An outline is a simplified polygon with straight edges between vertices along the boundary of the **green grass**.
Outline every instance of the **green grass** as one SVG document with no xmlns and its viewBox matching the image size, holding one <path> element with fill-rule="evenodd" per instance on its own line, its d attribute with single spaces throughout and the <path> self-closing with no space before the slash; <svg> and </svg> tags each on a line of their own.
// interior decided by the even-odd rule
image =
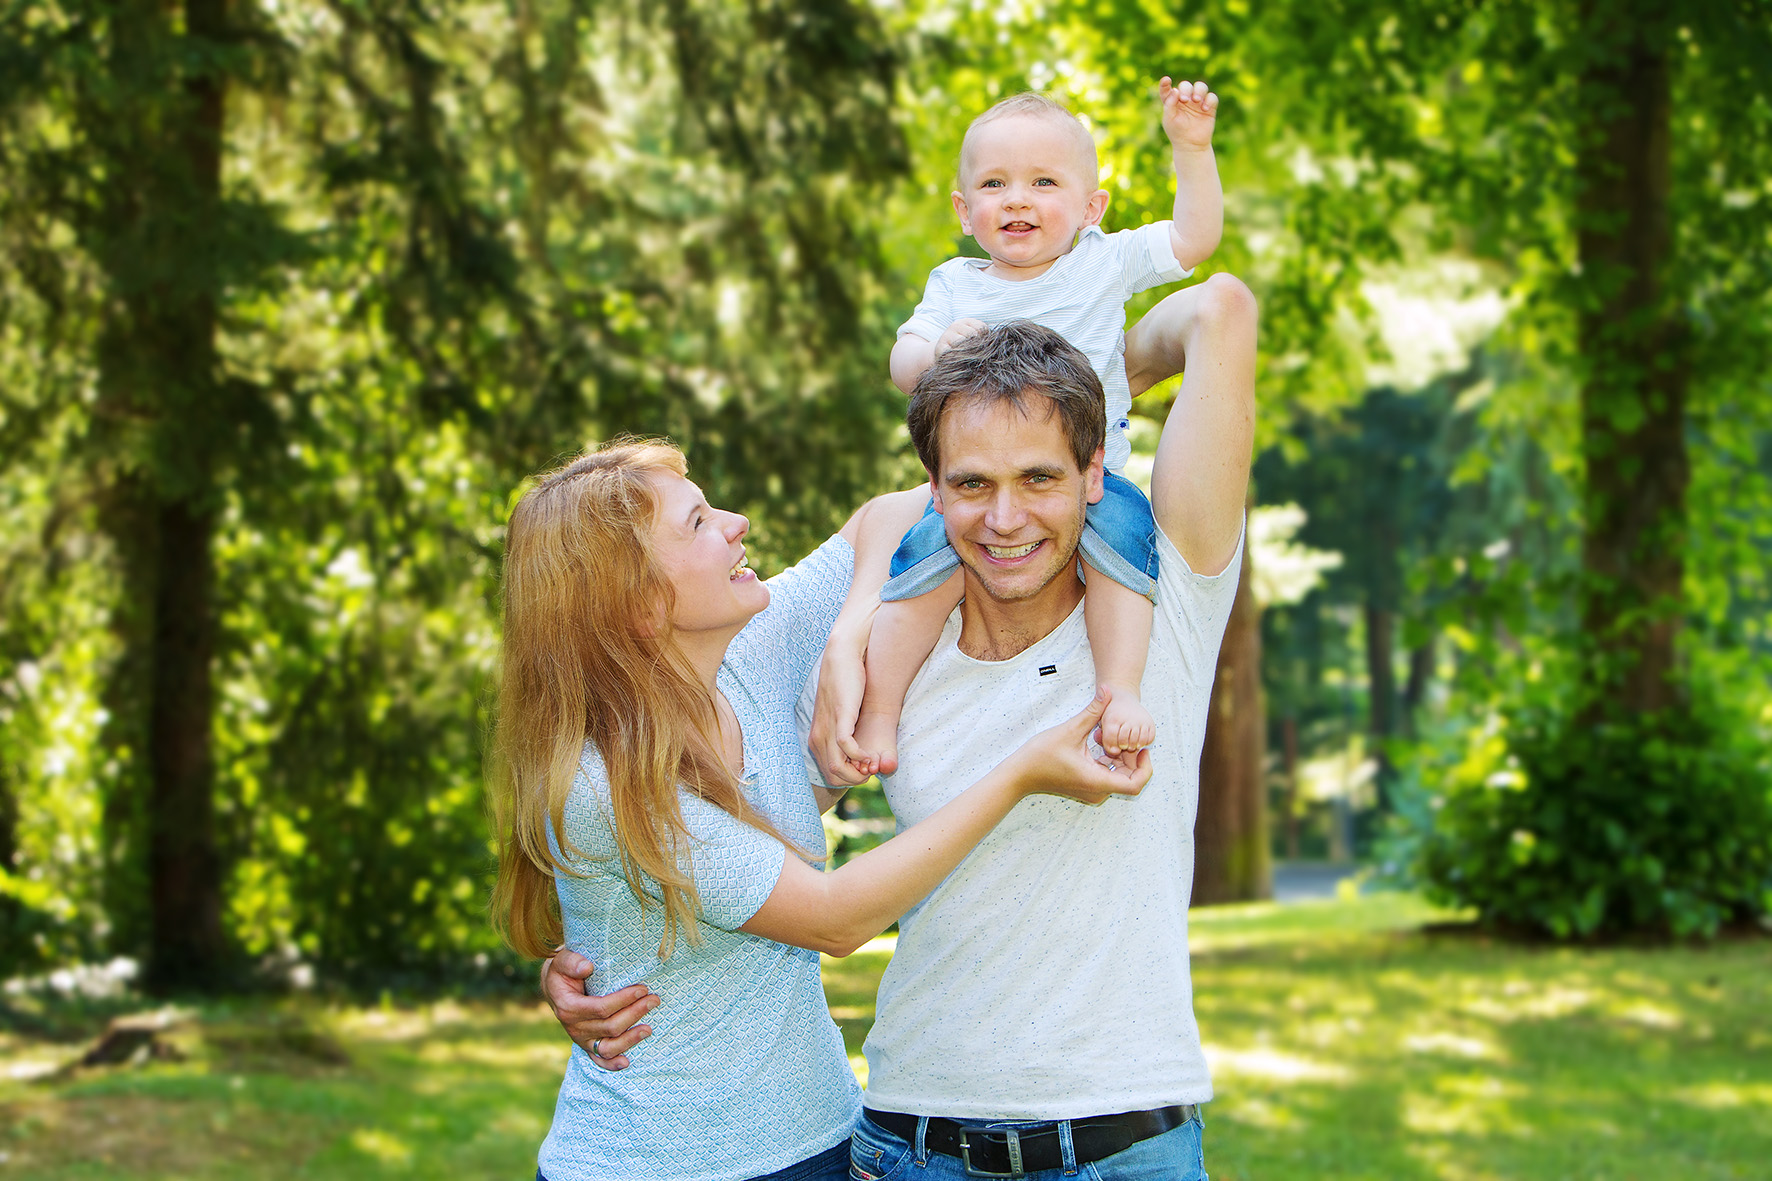
<svg viewBox="0 0 1772 1181">
<path fill-rule="evenodd" d="M 1193 915 L 1196 1003 L 1219 1094 L 1208 1113 L 1207 1158 L 1215 1181 L 1432 1178 L 1465 1181 L 1762 1178 L 1772 1176 L 1772 941 L 1758 939 L 1691 948 L 1539 948 L 1417 930 L 1444 916 L 1401 894 L 1324 903 L 1213 908 Z M 529 1177 L 565 1056 L 562 1038 L 540 1005 L 339 1008 L 263 1002 L 208 1008 L 170 1037 L 185 1059 L 28 1082 L 19 1077 L 78 1054 L 78 1047 L 0 1034 L 0 1178 Z M 891 942 L 881 939 L 847 961 L 827 963 L 827 992 L 856 1063 Z"/>
</svg>

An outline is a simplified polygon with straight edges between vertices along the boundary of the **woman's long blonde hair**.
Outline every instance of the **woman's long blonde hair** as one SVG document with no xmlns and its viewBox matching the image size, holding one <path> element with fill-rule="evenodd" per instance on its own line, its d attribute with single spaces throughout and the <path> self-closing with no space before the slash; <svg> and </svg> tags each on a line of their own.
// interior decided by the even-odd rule
<svg viewBox="0 0 1772 1181">
<path fill-rule="evenodd" d="M 663 441 L 622 438 L 540 476 L 520 500 L 509 521 L 503 570 L 503 660 L 494 736 L 488 760 L 489 794 L 501 855 L 491 911 L 496 928 L 519 953 L 539 958 L 551 955 L 563 938 L 554 877 L 570 870 L 549 846 L 551 830 L 567 859 L 578 854 L 564 840 L 563 813 L 587 740 L 595 744 L 609 775 L 615 840 L 626 881 L 643 908 L 653 904 L 642 886 L 646 876 L 662 889 L 664 922 L 659 955 L 669 957 L 679 928 L 695 940 L 699 904 L 693 881 L 679 860 L 690 838 L 679 802 L 679 786 L 775 836 L 781 834 L 749 804 L 720 754 L 719 726 L 712 699 L 677 650 L 669 626 L 674 591 L 655 554 L 653 532 L 658 499 L 652 480 L 661 473 L 687 474 L 682 452 Z"/>
</svg>

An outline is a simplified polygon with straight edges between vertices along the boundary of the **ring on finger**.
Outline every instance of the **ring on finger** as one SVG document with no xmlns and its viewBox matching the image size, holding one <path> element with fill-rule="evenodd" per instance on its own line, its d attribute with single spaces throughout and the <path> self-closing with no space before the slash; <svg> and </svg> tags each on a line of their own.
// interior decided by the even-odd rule
<svg viewBox="0 0 1772 1181">
<path fill-rule="evenodd" d="M 595 1038 L 592 1043 L 591 1050 L 593 1056 L 599 1058 L 603 1057 L 600 1050 L 600 1038 Z"/>
</svg>

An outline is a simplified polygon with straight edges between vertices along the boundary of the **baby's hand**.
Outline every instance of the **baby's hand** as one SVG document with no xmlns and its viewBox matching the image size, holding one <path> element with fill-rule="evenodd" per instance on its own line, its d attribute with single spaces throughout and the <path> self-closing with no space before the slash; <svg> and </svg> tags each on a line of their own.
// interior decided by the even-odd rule
<svg viewBox="0 0 1772 1181">
<path fill-rule="evenodd" d="M 1210 147 L 1219 98 L 1204 81 L 1172 83 L 1166 75 L 1159 83 L 1163 127 L 1174 148 L 1199 150 Z"/>
<path fill-rule="evenodd" d="M 933 355 L 937 360 L 947 351 L 966 339 L 986 331 L 988 326 L 976 318 L 963 318 L 953 322 L 937 341 L 934 346 Z"/>
<path fill-rule="evenodd" d="M 1099 729 L 1101 746 L 1109 756 L 1119 756 L 1135 752 L 1151 745 L 1156 736 L 1154 720 L 1142 703 L 1136 690 L 1121 685 L 1103 686 L 1111 692 L 1112 697 L 1103 715 Z"/>
</svg>

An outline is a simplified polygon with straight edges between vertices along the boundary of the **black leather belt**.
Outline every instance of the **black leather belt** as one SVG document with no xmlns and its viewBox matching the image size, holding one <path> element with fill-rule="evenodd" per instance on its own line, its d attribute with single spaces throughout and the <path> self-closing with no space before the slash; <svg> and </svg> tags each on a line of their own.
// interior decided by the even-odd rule
<svg viewBox="0 0 1772 1181">
<path fill-rule="evenodd" d="M 1009 1128 L 990 1127 L 987 1122 L 972 1122 L 933 1117 L 928 1120 L 924 1143 L 928 1150 L 961 1159 L 969 1176 L 1012 1177 L 1035 1171 L 1063 1169 L 1058 1121 L 1035 1122 Z M 1097 1162 L 1122 1151 L 1139 1142 L 1182 1126 L 1198 1114 L 1194 1104 L 1071 1119 L 1074 1160 L 1079 1165 Z M 863 1108 L 869 1121 L 914 1145 L 918 1116 Z"/>
</svg>

